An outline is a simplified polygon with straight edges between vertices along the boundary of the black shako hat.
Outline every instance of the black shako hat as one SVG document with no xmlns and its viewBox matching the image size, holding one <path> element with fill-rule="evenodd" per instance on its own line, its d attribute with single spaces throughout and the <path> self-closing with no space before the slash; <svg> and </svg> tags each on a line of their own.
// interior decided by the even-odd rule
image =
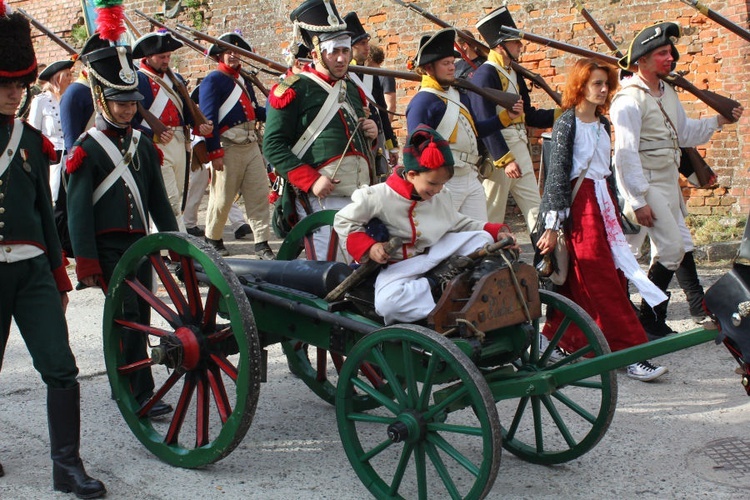
<svg viewBox="0 0 750 500">
<path fill-rule="evenodd" d="M 31 37 L 31 30 L 29 21 L 18 12 L 9 13 L 9 8 L 4 1 L 0 0 L 0 48 L 4 54 L 0 59 L 0 83 L 19 81 L 26 85 L 32 85 L 37 77 L 38 68 Z"/>
<path fill-rule="evenodd" d="M 146 34 L 140 37 L 133 46 L 132 52 L 133 58 L 138 59 L 156 54 L 171 52 L 183 47 L 183 43 L 173 37 L 169 32 L 163 31 L 159 31 Z"/>
<path fill-rule="evenodd" d="M 63 70 L 72 68 L 75 63 L 75 61 L 69 59 L 65 60 L 56 61 L 50 64 L 39 74 L 38 78 L 40 81 L 47 82 L 53 78 L 55 74 Z"/>
<path fill-rule="evenodd" d="M 460 55 L 454 48 L 456 33 L 455 28 L 446 28 L 436 32 L 432 36 L 426 35 L 421 38 L 419 47 L 416 58 L 416 66 L 420 67 L 447 57 L 460 57 Z"/>
<path fill-rule="evenodd" d="M 618 61 L 618 65 L 623 69 L 627 69 L 638 61 L 642 57 L 654 50 L 667 44 L 671 44 L 671 50 L 672 56 L 675 62 L 679 60 L 679 53 L 675 47 L 675 43 L 681 36 L 681 30 L 678 24 L 670 22 L 663 22 L 645 28 L 638 33 L 631 43 L 625 55 Z"/>
<path fill-rule="evenodd" d="M 96 49 L 81 55 L 81 59 L 85 65 L 92 85 L 100 86 L 101 95 L 105 100 L 124 101 L 140 101 L 145 97 L 137 91 L 138 79 L 135 70 L 130 46 L 113 46 L 100 39 L 102 43 L 107 43 L 106 47 Z M 91 41 L 92 46 L 96 46 L 97 41 Z M 100 37 L 96 33 L 94 37 Z"/>
<path fill-rule="evenodd" d="M 290 19 L 294 24 L 295 39 L 299 39 L 296 34 L 299 34 L 307 47 L 313 49 L 316 44 L 313 38 L 317 38 L 318 42 L 326 41 L 344 35 L 352 36 L 352 33 L 348 31 L 346 22 L 340 17 L 333 0 L 307 0 L 291 12 Z"/>
<path fill-rule="evenodd" d="M 477 22 L 476 27 L 482 37 L 491 49 L 506 41 L 515 40 L 521 40 L 517 37 L 500 31 L 502 27 L 517 28 L 513 19 L 507 7 L 500 7 L 485 16 Z"/>
<path fill-rule="evenodd" d="M 346 29 L 350 32 L 351 36 L 351 41 L 352 45 L 353 45 L 364 39 L 369 40 L 371 37 L 364 29 L 360 21 L 356 12 L 350 12 L 344 16 L 344 20 L 346 24 Z"/>
<path fill-rule="evenodd" d="M 235 32 L 228 32 L 219 36 L 218 39 L 242 49 L 252 52 L 253 50 L 250 44 L 239 34 Z M 226 51 L 227 49 L 221 46 L 214 44 L 209 46 L 208 55 L 211 56 L 217 56 Z"/>
</svg>

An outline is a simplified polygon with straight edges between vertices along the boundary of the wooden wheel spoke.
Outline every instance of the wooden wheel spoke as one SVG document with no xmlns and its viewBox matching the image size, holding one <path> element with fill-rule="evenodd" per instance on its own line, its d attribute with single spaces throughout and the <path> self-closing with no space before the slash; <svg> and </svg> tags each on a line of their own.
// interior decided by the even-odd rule
<svg viewBox="0 0 750 500">
<path fill-rule="evenodd" d="M 232 412 L 231 402 L 230 402 L 218 367 L 213 367 L 207 372 L 208 382 L 209 382 L 216 406 L 222 423 L 226 423 Z"/>
<path fill-rule="evenodd" d="M 166 444 L 175 445 L 178 443 L 179 434 L 188 411 L 190 402 L 196 386 L 192 376 L 190 376 L 185 378 L 185 383 L 182 390 L 176 407 L 174 410 L 174 414 L 164 440 Z"/>
<path fill-rule="evenodd" d="M 331 359 L 335 368 L 337 373 L 340 373 L 344 360 L 344 356 L 331 352 L 330 355 L 331 355 Z"/>
<path fill-rule="evenodd" d="M 330 231 L 330 238 L 328 242 L 327 250 L 326 255 L 326 261 L 335 261 L 338 251 L 339 239 L 338 234 L 332 228 Z"/>
<path fill-rule="evenodd" d="M 410 443 L 406 443 L 399 458 L 399 461 L 389 488 L 389 496 L 395 497 L 398 490 L 403 479 L 404 474 L 410 458 L 412 454 L 414 446 Z"/>
<path fill-rule="evenodd" d="M 541 401 L 557 427 L 567 444 L 571 447 L 575 446 L 577 442 L 571 433 L 568 427 L 558 411 L 547 395 L 541 397 Z"/>
<path fill-rule="evenodd" d="M 426 452 L 452 499 L 460 499 L 461 496 L 455 484 L 451 478 L 451 476 L 433 443 L 429 441 L 424 444 Z"/>
<path fill-rule="evenodd" d="M 421 500 L 427 500 L 427 488 L 426 465 L 426 461 L 424 444 L 421 442 L 416 444 L 415 457 L 415 461 L 418 490 L 418 498 Z"/>
<path fill-rule="evenodd" d="M 533 414 L 534 433 L 535 439 L 537 452 L 541 453 L 544 452 L 544 443 L 543 424 L 541 416 L 541 410 L 540 405 L 539 398 L 535 397 L 531 399 L 532 416 Z"/>
<path fill-rule="evenodd" d="M 596 416 L 591 413 L 559 391 L 558 391 L 554 393 L 553 392 L 552 396 L 580 416 L 589 422 L 589 423 L 594 424 L 596 420 Z"/>
<path fill-rule="evenodd" d="M 203 307 L 202 298 L 200 292 L 200 284 L 197 278 L 193 259 L 187 256 L 180 256 L 180 261 L 189 307 L 192 318 L 197 320 L 202 318 L 203 312 Z"/>
<path fill-rule="evenodd" d="M 219 301 L 221 295 L 218 289 L 214 286 L 210 286 L 206 299 L 203 318 L 201 324 L 203 331 L 209 331 L 215 329 L 216 323 L 216 318 L 218 313 Z"/>
<path fill-rule="evenodd" d="M 304 236 L 303 240 L 304 244 L 304 250 L 307 260 L 317 260 L 314 242 L 312 233 Z"/>
<path fill-rule="evenodd" d="M 154 295 L 152 291 L 144 286 L 137 280 L 125 280 L 129 287 L 140 297 L 144 300 L 161 316 L 174 328 L 182 326 L 182 322 L 178 314 L 174 311 L 165 303 L 160 299 Z"/>
<path fill-rule="evenodd" d="M 144 358 L 144 359 L 131 363 L 126 364 L 118 367 L 118 373 L 125 375 L 131 374 L 139 370 L 149 368 L 154 364 L 150 358 Z"/>
<path fill-rule="evenodd" d="M 510 440 L 514 438 L 523 417 L 529 401 L 530 397 L 524 397 L 519 399 L 518 404 L 516 408 L 512 422 L 507 431 L 506 439 Z"/>
<path fill-rule="evenodd" d="M 141 418 L 148 414 L 154 404 L 161 400 L 166 394 L 176 383 L 183 375 L 175 371 L 170 376 L 160 388 L 149 398 L 144 402 L 139 410 L 138 409 L 137 415 Z"/>
<path fill-rule="evenodd" d="M 385 384 L 385 382 L 380 374 L 372 364 L 368 362 L 363 362 L 360 366 L 360 370 L 373 386 L 380 388 Z"/>
<path fill-rule="evenodd" d="M 180 287 L 160 254 L 157 253 L 149 255 L 149 259 L 153 267 L 160 279 L 168 295 L 172 301 L 179 314 L 184 318 L 188 318 L 192 319 L 186 299 Z"/>
<path fill-rule="evenodd" d="M 224 356 L 213 352 L 210 356 L 211 360 L 217 365 L 220 370 L 229 376 L 232 380 L 236 382 L 238 375 L 238 371 L 236 367 Z"/>
<path fill-rule="evenodd" d="M 231 328 L 231 324 L 221 329 L 206 336 L 206 341 L 210 344 L 215 344 L 226 340 L 233 337 L 234 334 Z"/>
<path fill-rule="evenodd" d="M 196 448 L 203 446 L 209 443 L 209 406 L 210 398 L 206 380 L 204 376 L 201 375 L 197 377 L 196 386 L 196 416 Z"/>
<path fill-rule="evenodd" d="M 390 364 L 386 359 L 382 351 L 379 347 L 374 347 L 371 352 L 372 355 L 383 374 L 391 389 L 399 405 L 404 406 L 408 403 L 406 394 L 400 384 L 398 378 Z"/>
<path fill-rule="evenodd" d="M 152 326 L 134 322 L 120 319 L 116 319 L 115 323 L 127 329 L 152 335 L 159 337 L 169 336 L 171 332 L 158 328 Z"/>
</svg>

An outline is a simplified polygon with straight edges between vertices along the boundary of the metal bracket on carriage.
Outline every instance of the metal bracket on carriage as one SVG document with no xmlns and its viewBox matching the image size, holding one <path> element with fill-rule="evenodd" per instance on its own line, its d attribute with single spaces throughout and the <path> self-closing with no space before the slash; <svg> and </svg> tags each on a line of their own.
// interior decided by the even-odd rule
<svg viewBox="0 0 750 500">
<path fill-rule="evenodd" d="M 461 337 L 478 337 L 482 340 L 485 333 L 508 326 L 524 323 L 541 316 L 541 302 L 538 289 L 538 279 L 534 267 L 517 260 L 517 254 L 503 258 L 500 254 L 509 250 L 505 249 L 514 241 L 506 239 L 487 246 L 469 255 L 476 263 L 471 272 L 467 271 L 455 277 L 447 286 L 427 320 L 428 326 L 437 332 L 446 335 L 458 332 Z"/>
</svg>

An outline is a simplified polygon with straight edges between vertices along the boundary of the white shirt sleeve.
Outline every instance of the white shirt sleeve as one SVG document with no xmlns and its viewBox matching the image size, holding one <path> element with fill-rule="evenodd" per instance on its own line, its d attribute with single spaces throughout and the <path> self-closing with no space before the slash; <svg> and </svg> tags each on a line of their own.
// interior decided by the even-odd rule
<svg viewBox="0 0 750 500">
<path fill-rule="evenodd" d="M 645 195 L 648 190 L 649 185 L 644 175 L 639 153 L 641 125 L 641 114 L 635 99 L 627 95 L 620 95 L 613 101 L 610 111 L 610 115 L 615 130 L 614 153 L 614 160 L 617 176 L 618 185 L 627 203 L 635 210 L 646 205 Z"/>
</svg>

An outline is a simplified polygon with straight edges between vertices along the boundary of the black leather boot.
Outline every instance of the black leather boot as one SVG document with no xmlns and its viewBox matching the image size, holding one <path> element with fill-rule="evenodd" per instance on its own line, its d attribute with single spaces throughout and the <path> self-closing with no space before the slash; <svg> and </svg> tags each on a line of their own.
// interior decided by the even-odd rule
<svg viewBox="0 0 750 500">
<path fill-rule="evenodd" d="M 56 389 L 48 388 L 47 408 L 50 439 L 51 456 L 53 463 L 53 484 L 54 490 L 67 493 L 72 491 L 78 498 L 87 499 L 102 497 L 106 494 L 106 489 L 103 483 L 87 475 L 79 455 L 80 433 L 80 402 L 79 385 L 68 389 Z"/>
<path fill-rule="evenodd" d="M 693 252 L 686 252 L 680 265 L 676 271 L 675 275 L 683 291 L 685 292 L 688 303 L 691 316 L 695 318 L 702 318 L 706 316 L 703 306 L 704 290 L 700 283 L 697 273 Z"/>
<path fill-rule="evenodd" d="M 667 311 L 670 294 L 667 289 L 674 273 L 658 262 L 657 262 L 648 270 L 648 278 L 660 289 L 667 295 L 668 299 L 652 309 L 646 301 L 642 300 L 640 310 L 639 319 L 649 338 L 653 339 L 662 337 L 675 332 L 666 323 Z"/>
</svg>

